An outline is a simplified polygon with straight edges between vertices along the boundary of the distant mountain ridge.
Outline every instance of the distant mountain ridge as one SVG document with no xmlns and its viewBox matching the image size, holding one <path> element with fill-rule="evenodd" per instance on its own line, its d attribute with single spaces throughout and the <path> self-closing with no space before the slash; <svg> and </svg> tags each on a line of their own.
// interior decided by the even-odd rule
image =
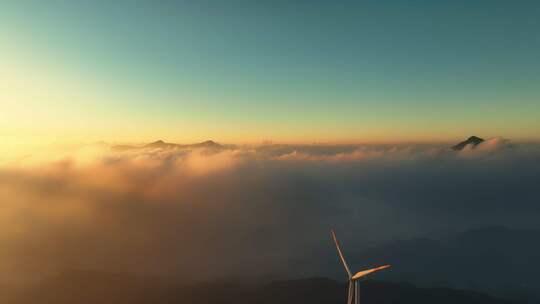
<svg viewBox="0 0 540 304">
<path fill-rule="evenodd" d="M 529 303 L 540 303 L 540 297 L 540 262 L 538 258 L 540 254 L 540 230 L 511 229 L 501 226 L 490 226 L 465 231 L 451 237 L 439 240 L 422 238 L 395 241 L 358 253 L 359 259 L 366 262 L 366 266 L 383 262 L 400 266 L 393 268 L 391 272 L 385 273 L 384 278 L 394 281 L 404 281 L 425 286 L 444 286 L 452 288 L 471 289 L 490 294 L 498 297 L 509 298 Z"/>
<path fill-rule="evenodd" d="M 472 147 L 476 147 L 479 144 L 485 141 L 485 140 L 479 137 L 475 136 L 471 136 L 466 140 L 459 143 L 451 147 L 454 150 L 459 151 L 463 150 L 466 146 L 471 145 Z"/>
<path fill-rule="evenodd" d="M 212 304 L 247 303 L 270 304 L 296 304 L 300 303 L 321 304 L 346 303 L 346 284 L 326 278 L 311 278 L 268 282 L 252 281 L 221 280 L 197 283 L 184 283 L 171 278 L 140 277 L 128 274 L 115 274 L 92 271 L 74 271 L 60 275 L 22 292 L 10 301 L 3 302 L 3 304 L 28 304 L 39 303 L 70 304 L 74 303 L 81 304 L 99 303 L 104 304 L 155 304 L 165 303 Z M 456 290 L 445 288 L 419 288 L 407 283 L 400 283 L 365 281 L 360 285 L 362 301 L 366 303 L 381 304 L 489 304 L 510 304 L 511 302 L 494 298 L 477 292 L 465 290 Z"/>
<path fill-rule="evenodd" d="M 540 230 L 511 229 L 501 226 L 489 226 L 469 230 L 443 239 L 420 238 L 394 241 L 366 250 L 348 253 L 363 264 L 353 265 L 360 268 L 381 263 L 394 264 L 392 270 L 379 277 L 389 281 L 383 282 L 366 281 L 362 285 L 362 299 L 367 303 L 382 304 L 409 303 L 420 304 L 445 303 L 476 304 L 528 303 L 540 303 L 540 261 Z M 199 283 L 189 282 L 188 278 L 150 277 L 127 274 L 113 274 L 96 271 L 75 271 L 58 275 L 22 291 L 15 296 L 7 294 L 9 288 L 0 291 L 0 303 L 5 304 L 29 304 L 38 303 L 71 304 L 100 303 L 109 304 L 184 303 L 194 304 L 243 303 L 274 304 L 305 303 L 318 304 L 345 303 L 346 287 L 342 282 L 323 278 L 311 278 L 295 280 L 258 280 L 252 281 L 222 280 Z M 515 302 L 504 301 L 497 298 L 508 299 Z"/>
<path fill-rule="evenodd" d="M 211 140 L 208 140 L 203 142 L 192 144 L 183 144 L 169 143 L 162 140 L 157 140 L 157 141 L 150 143 L 142 145 L 117 145 L 112 147 L 113 150 L 120 151 L 134 150 L 147 149 L 191 149 L 195 148 L 216 149 L 223 149 L 224 146 Z"/>
</svg>

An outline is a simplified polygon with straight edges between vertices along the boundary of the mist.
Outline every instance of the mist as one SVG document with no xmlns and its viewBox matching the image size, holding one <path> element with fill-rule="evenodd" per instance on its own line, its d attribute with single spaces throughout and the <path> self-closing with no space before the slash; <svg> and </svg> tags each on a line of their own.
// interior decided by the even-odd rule
<svg viewBox="0 0 540 304">
<path fill-rule="evenodd" d="M 180 276 L 188 281 L 235 276 L 287 276 L 334 275 L 337 265 L 328 232 L 331 227 L 336 229 L 351 251 L 360 251 L 385 241 L 411 237 L 440 237 L 451 233 L 485 225 L 501 225 L 520 228 L 540 228 L 537 186 L 540 181 L 540 149 L 534 144 L 516 145 L 500 138 L 495 138 L 457 153 L 443 146 L 316 146 L 272 145 L 251 147 L 229 146 L 222 149 L 137 149 L 119 152 L 104 144 L 66 149 L 62 154 L 28 150 L 27 157 L 3 161 L 0 171 L 0 282 L 13 283 L 31 281 L 70 269 L 94 269 L 107 271 Z"/>
</svg>

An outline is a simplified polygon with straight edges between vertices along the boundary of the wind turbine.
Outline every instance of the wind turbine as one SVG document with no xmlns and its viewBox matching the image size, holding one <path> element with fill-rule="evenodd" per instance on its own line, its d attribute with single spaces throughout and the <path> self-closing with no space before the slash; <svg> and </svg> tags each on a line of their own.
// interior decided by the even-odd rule
<svg viewBox="0 0 540 304">
<path fill-rule="evenodd" d="M 359 284 L 358 280 L 363 277 L 374 272 L 384 269 L 388 268 L 392 265 L 385 265 L 374 268 L 361 271 L 353 275 L 350 270 L 348 265 L 345 259 L 336 236 L 334 230 L 331 230 L 332 237 L 337 249 L 339 257 L 347 273 L 348 277 L 348 297 L 347 304 L 353 304 L 353 298 L 355 304 L 360 304 L 359 295 L 360 291 L 359 288 Z"/>
</svg>

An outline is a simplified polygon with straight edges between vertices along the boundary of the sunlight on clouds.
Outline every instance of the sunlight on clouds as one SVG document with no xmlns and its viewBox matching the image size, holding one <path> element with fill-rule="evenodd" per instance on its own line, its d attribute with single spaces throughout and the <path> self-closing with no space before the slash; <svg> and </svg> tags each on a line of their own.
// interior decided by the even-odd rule
<svg viewBox="0 0 540 304">
<path fill-rule="evenodd" d="M 0 279 L 27 280 L 70 268 L 103 269 L 113 271 L 136 271 L 158 273 L 181 273 L 204 276 L 216 272 L 236 274 L 239 265 L 264 263 L 265 270 L 257 267 L 257 272 L 292 271 L 285 261 L 303 256 L 308 251 L 321 253 L 318 235 L 337 223 L 350 222 L 360 238 L 371 240 L 413 232 L 428 225 L 441 230 L 456 224 L 451 211 L 466 203 L 471 217 L 465 220 L 460 212 L 460 223 L 502 217 L 506 221 L 521 217 L 520 209 L 515 205 L 516 214 L 499 214 L 496 207 L 487 212 L 482 206 L 485 197 L 492 204 L 506 204 L 493 194 L 493 189 L 505 189 L 490 184 L 494 179 L 510 187 L 518 187 L 523 194 L 522 208 L 527 212 L 530 179 L 540 151 L 528 146 L 511 146 L 502 139 L 493 139 L 480 146 L 474 160 L 468 157 L 471 151 L 453 152 L 449 148 L 413 146 L 409 147 L 375 146 L 344 147 L 340 146 L 297 146 L 277 145 L 241 147 L 151 149 L 147 148 L 118 151 L 105 144 L 58 146 L 25 151 L 26 156 L 4 161 L 0 167 L 0 239 L 2 243 Z M 473 198 L 460 197 L 457 190 L 469 186 L 468 178 L 476 180 L 478 190 Z M 383 230 L 372 231 L 382 219 L 394 223 Z M 265 256 L 252 255 L 242 249 L 256 246 Z M 449 221 L 432 223 L 443 212 Z M 300 235 L 292 240 L 285 238 L 291 230 Z M 208 268 L 208 261 L 223 260 L 227 261 Z M 363 215 L 364 221 L 352 221 L 359 214 Z M 441 201 L 441 193 L 449 199 Z M 481 214 L 475 214 L 477 204 Z"/>
</svg>

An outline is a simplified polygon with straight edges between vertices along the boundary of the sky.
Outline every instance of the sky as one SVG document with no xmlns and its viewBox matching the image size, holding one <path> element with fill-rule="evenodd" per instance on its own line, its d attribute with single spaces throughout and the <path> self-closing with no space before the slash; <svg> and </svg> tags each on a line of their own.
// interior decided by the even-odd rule
<svg viewBox="0 0 540 304">
<path fill-rule="evenodd" d="M 0 1 L 0 262 L 0 286 L 42 279 L 69 269 L 95 269 L 104 271 L 183 276 L 196 279 L 238 275 L 335 276 L 341 269 L 328 233 L 334 227 L 352 255 L 388 242 L 420 238 L 443 239 L 471 229 L 495 226 L 540 231 L 538 192 L 540 165 L 540 1 L 425 0 L 299 1 L 49 0 Z M 448 147 L 474 134 L 487 140 L 457 152 Z M 144 145 L 159 139 L 177 143 L 194 143 L 211 139 L 221 144 L 201 146 Z M 504 278 L 520 277 L 517 264 L 508 264 Z M 472 285 L 497 280 L 467 275 Z M 440 271 L 440 282 L 447 282 L 449 272 Z M 540 295 L 539 282 L 531 279 L 536 295 Z M 496 264 L 486 252 L 484 263 Z"/>
<path fill-rule="evenodd" d="M 320 1 L 78 1 L 0 1 L 0 138 L 6 147 L 30 144 L 104 141 L 111 142 L 145 142 L 161 139 L 176 142 L 194 142 L 209 139 L 231 143 L 272 141 L 301 143 L 430 142 L 454 142 L 472 134 L 487 138 L 500 136 L 517 141 L 539 141 L 540 81 L 540 4 L 536 1 Z"/>
</svg>

